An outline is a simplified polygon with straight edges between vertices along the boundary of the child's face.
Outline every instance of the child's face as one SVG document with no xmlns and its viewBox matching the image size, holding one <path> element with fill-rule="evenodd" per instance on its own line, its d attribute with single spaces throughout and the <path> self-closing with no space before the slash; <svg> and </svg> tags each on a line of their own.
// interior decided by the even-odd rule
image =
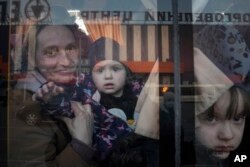
<svg viewBox="0 0 250 167">
<path fill-rule="evenodd" d="M 239 95 L 238 102 L 238 108 L 236 114 L 230 119 L 226 117 L 228 107 L 230 103 L 230 96 L 231 96 L 229 91 L 228 91 L 222 95 L 215 104 L 211 113 L 207 111 L 200 114 L 196 116 L 196 126 L 195 130 L 196 134 L 196 139 L 198 143 L 204 146 L 211 154 L 213 156 L 220 159 L 225 159 L 229 156 L 230 152 L 236 149 L 240 144 L 242 139 L 245 123 L 245 117 L 243 113 L 243 101 L 242 96 L 238 90 Z"/>
<path fill-rule="evenodd" d="M 92 73 L 93 80 L 98 90 L 103 93 L 112 95 L 116 97 L 120 97 L 123 93 L 123 88 L 125 84 L 126 80 L 126 72 L 125 68 L 120 62 L 111 60 L 105 60 L 98 62 L 94 67 Z"/>
</svg>

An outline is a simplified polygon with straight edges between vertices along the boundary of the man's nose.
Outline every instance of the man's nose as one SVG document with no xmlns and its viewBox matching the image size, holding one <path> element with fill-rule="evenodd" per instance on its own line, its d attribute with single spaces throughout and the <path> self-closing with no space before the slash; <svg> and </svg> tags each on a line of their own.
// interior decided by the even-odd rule
<svg viewBox="0 0 250 167">
<path fill-rule="evenodd" d="M 223 123 L 220 128 L 218 136 L 220 140 L 224 140 L 227 141 L 233 139 L 234 136 L 233 131 L 231 125 L 232 124 L 228 121 L 227 121 Z"/>
</svg>

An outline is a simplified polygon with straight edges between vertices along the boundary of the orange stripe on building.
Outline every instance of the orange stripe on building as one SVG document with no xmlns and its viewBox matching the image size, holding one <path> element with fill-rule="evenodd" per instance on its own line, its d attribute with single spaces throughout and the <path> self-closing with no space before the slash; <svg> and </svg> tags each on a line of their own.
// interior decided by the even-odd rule
<svg viewBox="0 0 250 167">
<path fill-rule="evenodd" d="M 126 61 L 122 63 L 126 64 L 134 73 L 150 73 L 152 69 L 154 64 L 155 64 L 155 61 L 149 61 L 145 62 L 139 61 Z M 173 73 L 174 71 L 174 66 L 173 62 L 169 61 L 167 62 L 159 62 L 159 73 Z M 184 70 L 183 65 L 183 64 L 181 64 L 180 69 L 180 70 L 182 74 Z"/>
</svg>

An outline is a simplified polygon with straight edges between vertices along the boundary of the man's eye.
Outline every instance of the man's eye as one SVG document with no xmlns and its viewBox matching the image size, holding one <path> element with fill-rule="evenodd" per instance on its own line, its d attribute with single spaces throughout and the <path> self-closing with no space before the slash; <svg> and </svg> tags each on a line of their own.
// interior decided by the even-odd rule
<svg viewBox="0 0 250 167">
<path fill-rule="evenodd" d="M 50 48 L 44 49 L 46 50 L 42 53 L 45 55 L 51 57 L 55 56 L 58 52 L 58 48 L 54 47 Z"/>
</svg>

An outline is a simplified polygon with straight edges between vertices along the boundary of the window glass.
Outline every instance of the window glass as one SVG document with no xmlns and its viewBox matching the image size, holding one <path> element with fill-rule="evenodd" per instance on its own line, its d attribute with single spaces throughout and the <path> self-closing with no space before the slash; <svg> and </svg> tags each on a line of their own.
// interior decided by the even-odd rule
<svg viewBox="0 0 250 167">
<path fill-rule="evenodd" d="M 46 0 L 0 0 L 0 34 L 1 38 L 0 53 L 0 100 L 1 110 L 0 114 L 1 158 L 1 166 L 40 166 L 125 166 L 232 166 L 239 165 L 248 166 L 248 138 L 249 87 L 250 31 L 249 27 L 250 17 L 248 9 L 250 2 L 243 0 L 218 1 L 214 0 L 180 0 L 176 1 L 154 0 Z"/>
</svg>

